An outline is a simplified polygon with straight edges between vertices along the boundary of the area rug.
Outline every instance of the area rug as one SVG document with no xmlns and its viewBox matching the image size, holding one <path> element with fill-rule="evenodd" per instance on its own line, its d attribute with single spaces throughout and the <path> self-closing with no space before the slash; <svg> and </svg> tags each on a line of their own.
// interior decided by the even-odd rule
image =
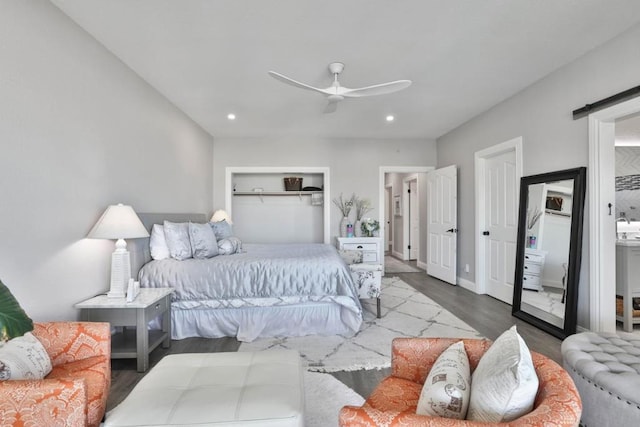
<svg viewBox="0 0 640 427">
<path fill-rule="evenodd" d="M 338 380 L 328 374 L 307 371 L 304 376 L 305 400 L 305 427 L 326 427 L 338 425 L 338 415 L 341 408 L 346 405 L 350 405 L 359 406 L 363 404 L 364 400 L 361 396 Z"/>
<path fill-rule="evenodd" d="M 270 338 L 260 339 L 250 343 L 242 343 L 238 351 L 258 351 L 272 349 L 293 349 L 299 352 L 308 370 L 322 372 L 349 371 L 363 369 L 382 369 L 390 366 L 391 342 L 394 337 L 442 337 L 465 338 L 483 338 L 476 330 L 452 314 L 434 301 L 417 291 L 397 277 L 388 278 L 382 279 L 382 294 L 381 298 L 382 318 L 376 319 L 376 300 L 363 300 L 363 322 L 360 330 L 353 336 L 342 335 Z"/>
<path fill-rule="evenodd" d="M 417 272 L 421 272 L 422 270 L 416 268 L 410 265 L 406 264 L 400 260 L 388 255 L 386 255 L 384 259 L 384 263 L 385 274 L 406 273 Z"/>
</svg>

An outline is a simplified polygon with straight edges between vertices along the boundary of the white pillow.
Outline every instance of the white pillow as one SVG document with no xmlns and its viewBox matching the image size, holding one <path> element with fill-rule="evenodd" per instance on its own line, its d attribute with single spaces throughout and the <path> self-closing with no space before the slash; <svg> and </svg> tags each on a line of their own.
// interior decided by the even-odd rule
<svg viewBox="0 0 640 427">
<path fill-rule="evenodd" d="M 165 236 L 164 229 L 163 225 L 158 224 L 154 224 L 152 228 L 152 232 L 150 238 L 150 251 L 152 259 L 156 260 L 160 260 L 165 259 L 170 257 L 170 253 L 166 241 Z"/>
<path fill-rule="evenodd" d="M 12 339 L 0 347 L 0 380 L 43 379 L 52 369 L 51 361 L 45 349 L 36 337 L 29 332 L 21 336 Z"/>
<path fill-rule="evenodd" d="M 167 221 L 164 221 L 164 230 L 166 242 L 169 249 L 170 255 L 173 259 L 182 260 L 192 258 L 192 250 L 190 242 L 188 223 L 175 223 Z"/>
<path fill-rule="evenodd" d="M 518 334 L 514 325 L 497 339 L 481 358 L 472 376 L 471 395 L 467 419 L 494 423 L 501 422 L 508 422 L 528 413 L 532 410 L 538 387 L 538 379 L 533 364 L 530 352 L 524 341 Z"/>
<path fill-rule="evenodd" d="M 207 224 L 199 224 L 190 222 L 188 226 L 189 228 L 189 235 L 194 258 L 201 259 L 210 258 L 218 255 L 218 244 L 214 233 L 211 227 Z"/>
<path fill-rule="evenodd" d="M 471 378 L 469 361 L 463 342 L 459 341 L 446 349 L 438 358 L 431 369 L 424 384 L 418 403 L 416 413 L 420 415 L 426 415 L 457 419 L 464 419 L 468 408 L 471 388 Z"/>
</svg>

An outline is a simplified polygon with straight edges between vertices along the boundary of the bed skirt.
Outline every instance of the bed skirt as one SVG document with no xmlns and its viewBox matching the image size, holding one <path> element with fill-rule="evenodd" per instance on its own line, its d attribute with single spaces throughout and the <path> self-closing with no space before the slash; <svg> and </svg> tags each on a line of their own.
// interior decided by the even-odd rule
<svg viewBox="0 0 640 427">
<path fill-rule="evenodd" d="M 178 340 L 191 337 L 218 338 L 227 336 L 236 337 L 239 341 L 250 342 L 258 338 L 282 336 L 329 335 L 335 335 L 342 334 L 351 335 L 358 331 L 362 320 L 360 316 L 338 304 L 330 302 L 309 302 L 302 304 L 296 304 L 281 306 L 202 309 L 183 309 L 172 307 L 172 339 Z"/>
</svg>

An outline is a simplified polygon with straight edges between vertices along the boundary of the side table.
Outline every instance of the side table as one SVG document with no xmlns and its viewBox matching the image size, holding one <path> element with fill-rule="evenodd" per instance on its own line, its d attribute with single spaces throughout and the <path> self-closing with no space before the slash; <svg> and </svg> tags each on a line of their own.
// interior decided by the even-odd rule
<svg viewBox="0 0 640 427">
<path fill-rule="evenodd" d="M 169 348 L 171 343 L 171 295 L 174 288 L 142 288 L 133 302 L 126 302 L 126 298 L 109 298 L 105 295 L 99 295 L 81 302 L 74 305 L 75 308 L 81 309 L 82 320 L 100 322 L 108 322 L 113 326 L 135 326 L 135 334 L 123 328 L 123 333 L 118 333 L 112 336 L 112 350 L 111 355 L 112 359 L 123 358 L 137 358 L 137 372 L 145 372 L 149 367 L 149 353 L 162 343 L 162 348 Z M 162 330 L 148 330 L 148 322 L 163 314 Z"/>
</svg>

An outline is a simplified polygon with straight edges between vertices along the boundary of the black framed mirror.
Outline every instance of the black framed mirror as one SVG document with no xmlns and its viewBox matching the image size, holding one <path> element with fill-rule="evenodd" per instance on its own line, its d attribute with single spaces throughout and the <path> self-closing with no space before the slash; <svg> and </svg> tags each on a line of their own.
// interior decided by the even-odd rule
<svg viewBox="0 0 640 427">
<path fill-rule="evenodd" d="M 514 295 L 512 310 L 513 315 L 561 339 L 576 332 L 578 285 L 581 260 L 586 167 L 571 169 L 536 175 L 521 177 L 516 261 L 515 268 Z"/>
</svg>

